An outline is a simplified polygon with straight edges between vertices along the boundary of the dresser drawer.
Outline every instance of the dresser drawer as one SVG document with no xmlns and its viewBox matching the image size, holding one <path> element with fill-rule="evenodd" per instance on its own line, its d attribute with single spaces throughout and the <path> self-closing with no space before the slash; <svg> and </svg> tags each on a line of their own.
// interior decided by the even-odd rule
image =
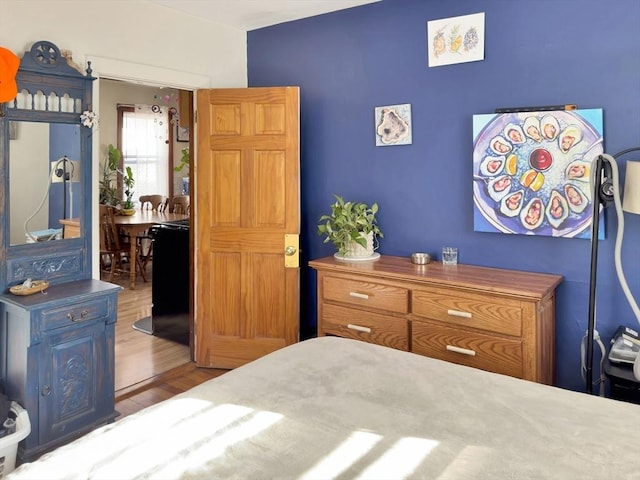
<svg viewBox="0 0 640 480">
<path fill-rule="evenodd" d="M 408 314 L 409 290 L 404 288 L 389 285 L 367 281 L 354 280 L 332 276 L 325 276 L 323 280 L 323 296 L 324 300 L 336 301 L 358 306 L 364 306 L 396 313 Z"/>
<path fill-rule="evenodd" d="M 498 337 L 447 326 L 418 321 L 413 321 L 411 327 L 411 351 L 423 355 L 502 374 L 523 378 L 523 349 L 521 341 Z"/>
<path fill-rule="evenodd" d="M 408 347 L 408 320 L 365 311 L 328 304 L 323 304 L 321 322 L 322 330 L 321 334 L 329 334 L 351 338 L 407 351 Z"/>
<path fill-rule="evenodd" d="M 49 330 L 83 322 L 99 319 L 106 319 L 109 314 L 109 303 L 107 297 L 104 297 L 88 301 L 69 304 L 61 307 L 42 310 L 42 322 L 43 320 L 42 330 Z"/>
<path fill-rule="evenodd" d="M 469 293 L 458 293 L 454 290 L 450 290 L 435 288 L 422 288 L 412 291 L 412 313 L 418 316 L 441 321 L 456 325 L 484 330 L 517 337 L 522 336 L 522 326 L 523 310 L 520 301 Z"/>
</svg>

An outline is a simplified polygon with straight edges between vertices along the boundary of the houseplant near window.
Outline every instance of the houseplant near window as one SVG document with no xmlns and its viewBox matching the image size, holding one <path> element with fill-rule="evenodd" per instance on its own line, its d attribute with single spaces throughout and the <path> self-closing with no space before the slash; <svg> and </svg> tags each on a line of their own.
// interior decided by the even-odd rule
<svg viewBox="0 0 640 480">
<path fill-rule="evenodd" d="M 378 255 L 374 253 L 379 246 L 378 237 L 383 238 L 384 236 L 377 223 L 376 215 L 378 211 L 378 206 L 376 202 L 371 205 L 361 202 L 345 202 L 341 196 L 334 195 L 336 200 L 331 206 L 331 213 L 320 216 L 317 230 L 319 235 L 325 235 L 324 243 L 333 243 L 337 250 L 336 257 L 346 259 L 369 259 Z"/>
<path fill-rule="evenodd" d="M 189 172 L 189 163 L 190 157 L 189 152 L 189 148 L 182 148 L 181 151 L 181 163 L 174 167 L 174 171 L 178 172 L 182 172 L 185 167 L 187 168 L 186 176 L 182 177 L 183 188 L 182 195 L 189 195 L 189 185 L 190 181 Z"/>
<path fill-rule="evenodd" d="M 133 176 L 131 167 L 127 165 L 125 175 L 123 175 L 123 183 L 125 187 L 124 193 L 125 195 L 125 200 L 123 206 L 122 212 L 126 215 L 132 215 L 135 213 L 133 200 L 132 200 L 134 192 L 133 189 L 135 182 Z"/>
<path fill-rule="evenodd" d="M 99 200 L 100 204 L 116 206 L 120 201 L 117 186 L 112 185 L 112 182 L 117 181 L 117 176 L 119 172 L 118 167 L 121 158 L 121 154 L 120 150 L 110 143 L 107 148 L 107 152 L 104 160 L 102 164 L 101 178 L 99 182 Z"/>
<path fill-rule="evenodd" d="M 131 168 L 127 167 L 125 172 L 118 168 L 122 155 L 119 149 L 110 143 L 107 148 L 107 153 L 102 165 L 101 178 L 99 182 L 99 198 L 100 204 L 114 206 L 120 208 L 121 212 L 127 215 L 131 215 L 135 212 L 133 200 L 133 189 L 135 182 Z M 120 196 L 118 186 L 118 175 L 122 175 L 122 183 L 125 187 L 124 192 L 125 198 L 124 203 Z"/>
</svg>

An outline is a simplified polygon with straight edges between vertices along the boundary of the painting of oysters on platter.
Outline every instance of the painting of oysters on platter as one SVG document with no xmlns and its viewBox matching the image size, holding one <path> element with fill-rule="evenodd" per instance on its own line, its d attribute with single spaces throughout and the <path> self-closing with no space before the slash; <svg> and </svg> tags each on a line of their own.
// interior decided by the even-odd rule
<svg viewBox="0 0 640 480">
<path fill-rule="evenodd" d="M 473 175 L 474 231 L 576 238 L 590 238 L 592 214 L 590 184 L 591 162 L 603 152 L 603 109 L 584 109 L 530 112 L 515 112 L 495 114 L 479 114 L 473 116 Z M 604 219 L 600 215 L 599 237 L 604 238 Z"/>
</svg>

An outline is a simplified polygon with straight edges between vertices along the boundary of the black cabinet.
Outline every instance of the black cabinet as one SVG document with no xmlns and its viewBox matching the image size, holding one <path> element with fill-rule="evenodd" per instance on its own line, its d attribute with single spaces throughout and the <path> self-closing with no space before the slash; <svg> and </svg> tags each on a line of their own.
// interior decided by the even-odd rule
<svg viewBox="0 0 640 480">
<path fill-rule="evenodd" d="M 167 223 L 153 227 L 153 260 L 152 283 L 152 323 L 153 335 L 184 344 L 189 346 L 189 302 L 190 298 L 189 245 L 189 224 L 187 219 L 183 222 Z"/>
<path fill-rule="evenodd" d="M 118 286 L 94 280 L 84 280 L 49 287 L 45 296 L 39 293 L 29 296 L 0 295 L 0 330 L 3 334 L 0 350 L 1 373 L 8 396 L 28 410 L 32 426 L 30 435 L 19 445 L 18 456 L 23 461 L 28 461 L 53 448 L 114 419 L 117 414 L 114 408 L 114 342 Z"/>
</svg>

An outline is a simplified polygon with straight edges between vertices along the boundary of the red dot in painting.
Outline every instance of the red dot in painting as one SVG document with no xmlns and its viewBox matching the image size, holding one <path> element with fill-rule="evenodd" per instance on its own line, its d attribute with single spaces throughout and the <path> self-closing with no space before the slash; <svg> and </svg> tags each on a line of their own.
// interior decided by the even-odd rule
<svg viewBox="0 0 640 480">
<path fill-rule="evenodd" d="M 539 171 L 544 171 L 550 168 L 553 162 L 553 158 L 550 152 L 545 149 L 540 148 L 535 150 L 530 154 L 529 161 L 531 167 Z"/>
</svg>

